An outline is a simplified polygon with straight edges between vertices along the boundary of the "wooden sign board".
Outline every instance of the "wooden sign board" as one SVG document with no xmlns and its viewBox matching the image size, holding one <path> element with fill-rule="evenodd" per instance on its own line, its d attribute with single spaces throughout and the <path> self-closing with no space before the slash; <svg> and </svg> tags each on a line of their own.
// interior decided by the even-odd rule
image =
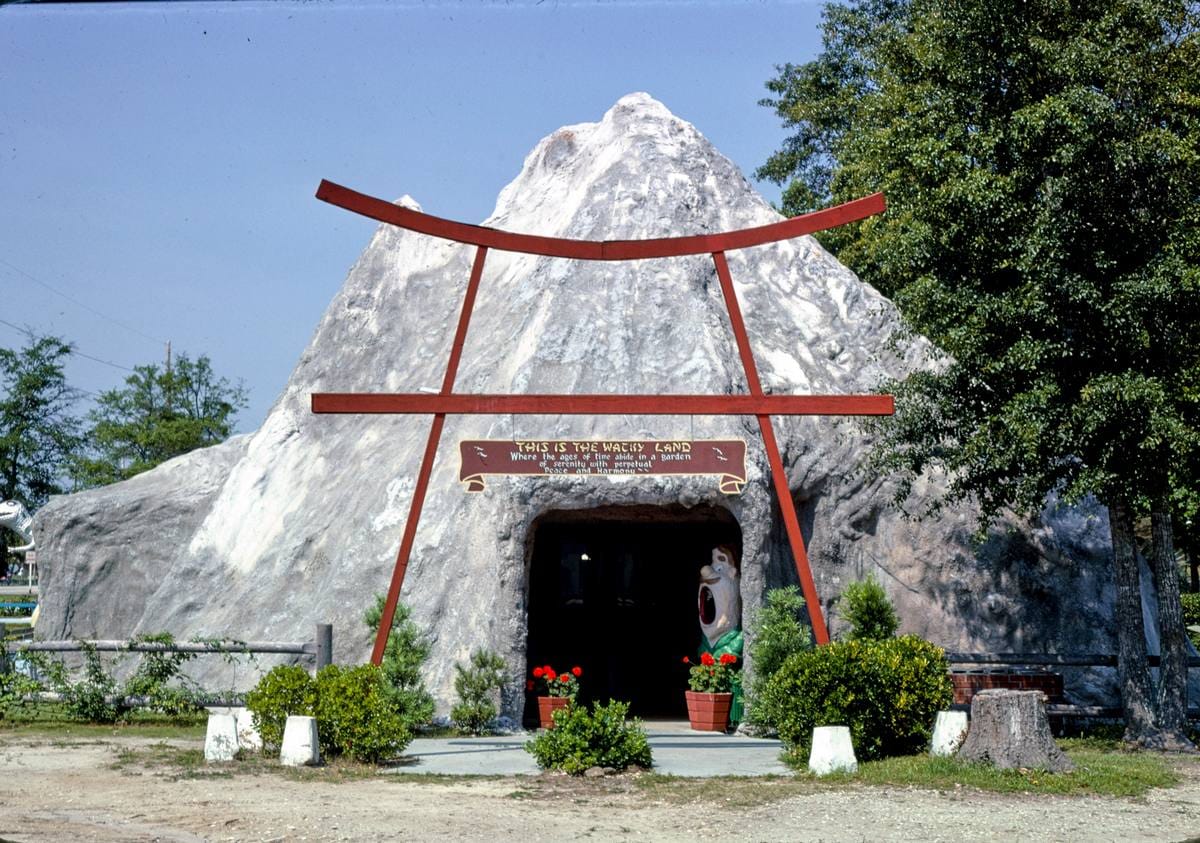
<svg viewBox="0 0 1200 843">
<path fill-rule="evenodd" d="M 468 492 L 480 492 L 485 488 L 483 476 L 491 475 L 573 476 L 582 477 L 644 475 L 717 475 L 720 491 L 726 494 L 740 494 L 746 482 L 745 454 L 747 444 L 742 440 L 464 440 L 459 443 L 461 460 L 460 480 L 466 483 Z"/>
</svg>

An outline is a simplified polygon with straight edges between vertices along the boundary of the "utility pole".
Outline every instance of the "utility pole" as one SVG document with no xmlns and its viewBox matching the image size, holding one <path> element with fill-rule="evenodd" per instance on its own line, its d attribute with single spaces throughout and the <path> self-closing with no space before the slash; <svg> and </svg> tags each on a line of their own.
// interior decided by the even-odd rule
<svg viewBox="0 0 1200 843">
<path fill-rule="evenodd" d="M 171 341 L 169 339 L 166 344 L 166 375 L 165 382 L 166 386 L 164 398 L 168 414 L 172 412 L 172 397 L 174 392 L 171 375 L 172 357 Z"/>
</svg>

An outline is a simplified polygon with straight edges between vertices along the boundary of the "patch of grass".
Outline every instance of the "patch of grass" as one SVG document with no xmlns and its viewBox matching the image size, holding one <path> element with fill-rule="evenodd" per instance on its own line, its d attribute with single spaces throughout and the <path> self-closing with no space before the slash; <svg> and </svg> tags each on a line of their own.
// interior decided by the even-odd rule
<svg viewBox="0 0 1200 843">
<path fill-rule="evenodd" d="M 860 764 L 857 775 L 837 774 L 819 778 L 802 771 L 794 777 L 728 777 L 697 779 L 649 774 L 635 778 L 635 786 L 646 796 L 662 802 L 682 804 L 702 804 L 731 809 L 752 807 L 822 790 L 864 787 L 903 787 L 942 791 L 968 788 L 982 791 L 1072 796 L 1097 795 L 1134 798 L 1143 796 L 1150 788 L 1175 786 L 1181 777 L 1174 768 L 1175 759 L 1153 753 L 1124 751 L 1114 739 L 1086 738 L 1059 741 L 1076 766 L 1074 773 L 1052 774 L 1031 770 L 1000 770 L 987 766 L 922 755 L 896 757 Z"/>
<path fill-rule="evenodd" d="M 1172 786 L 1181 779 L 1164 758 L 1150 753 L 1128 752 L 1105 748 L 1063 746 L 1076 767 L 1073 772 L 1056 774 L 1035 770 L 999 770 L 988 765 L 964 763 L 950 758 L 935 758 L 923 755 L 890 758 L 861 765 L 857 779 L 867 785 L 903 786 L 937 790 L 948 790 L 965 787 L 994 792 L 1066 795 L 1098 795 L 1124 797 L 1141 797 L 1151 788 Z"/>
<path fill-rule="evenodd" d="M 127 719 L 111 724 L 95 724 L 78 721 L 68 716 L 62 706 L 52 702 L 11 708 L 0 724 L 0 738 L 41 737 L 64 741 L 99 740 L 116 736 L 132 736 L 162 739 L 204 739 L 207 717 L 205 712 L 177 717 L 172 717 L 146 712 L 131 712 Z"/>
</svg>

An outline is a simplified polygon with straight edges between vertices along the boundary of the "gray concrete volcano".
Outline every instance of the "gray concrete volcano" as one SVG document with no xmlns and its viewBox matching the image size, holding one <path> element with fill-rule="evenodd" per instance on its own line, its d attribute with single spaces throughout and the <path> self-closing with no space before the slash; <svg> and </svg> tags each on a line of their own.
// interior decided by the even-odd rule
<svg viewBox="0 0 1200 843">
<path fill-rule="evenodd" d="M 363 660 L 370 650 L 361 611 L 389 580 L 430 421 L 423 417 L 313 416 L 311 392 L 410 391 L 439 388 L 473 248 L 382 226 L 353 266 L 262 428 L 250 436 L 183 457 L 123 484 L 55 499 L 36 516 L 45 587 L 39 637 L 119 637 L 137 631 L 260 639 L 306 639 L 314 622 L 333 620 L 337 661 Z M 443 712 L 451 700 L 452 664 L 483 645 L 506 657 L 512 674 L 506 713 L 520 715 L 526 660 L 530 570 L 537 519 L 557 512 L 599 510 L 650 520 L 723 510 L 741 527 L 743 604 L 753 613 L 767 587 L 796 581 L 770 490 L 758 429 L 752 419 L 703 417 L 450 417 L 402 595 L 434 643 L 427 678 Z M 912 521 L 887 506 L 893 487 L 859 470 L 869 442 L 851 419 L 777 419 L 788 480 L 805 522 L 819 592 L 836 634 L 839 624 L 832 604 L 846 583 L 874 572 L 896 602 L 905 629 L 957 650 L 1112 652 L 1112 586 L 1106 563 L 1106 518 L 1069 510 L 1034 526 L 1012 524 L 981 547 L 971 545 L 974 511 L 950 507 L 936 520 Z M 747 390 L 711 261 L 707 256 L 623 263 L 583 263 L 493 252 L 489 256 L 455 389 L 480 393 L 733 393 Z M 564 127 L 538 143 L 485 224 L 507 230 L 584 239 L 634 239 L 720 231 L 770 223 L 780 218 L 700 132 L 644 93 L 624 97 L 597 122 Z M 925 364 L 924 342 L 892 347 L 900 322 L 893 305 L 808 238 L 730 253 L 729 262 L 765 388 L 776 393 L 858 393 Z M 741 496 L 723 496 L 712 478 L 493 478 L 481 494 L 465 495 L 457 479 L 457 441 L 466 438 L 745 438 L 750 482 Z M 214 659 L 205 678 L 215 685 L 228 677 Z M 942 485 L 930 476 L 913 493 L 928 497 Z"/>
</svg>

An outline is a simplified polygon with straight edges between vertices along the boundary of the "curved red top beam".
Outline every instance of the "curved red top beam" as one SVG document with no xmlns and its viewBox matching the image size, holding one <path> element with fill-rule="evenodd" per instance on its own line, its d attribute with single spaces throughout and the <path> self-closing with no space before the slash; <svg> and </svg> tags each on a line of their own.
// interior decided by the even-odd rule
<svg viewBox="0 0 1200 843">
<path fill-rule="evenodd" d="M 833 207 L 767 225 L 714 234 L 625 241 L 588 241 L 515 233 L 446 219 L 411 210 L 322 179 L 315 195 L 318 199 L 372 219 L 431 236 L 503 251 L 588 260 L 636 260 L 730 251 L 798 237 L 866 218 L 884 211 L 886 206 L 883 194 L 877 193 Z"/>
</svg>

